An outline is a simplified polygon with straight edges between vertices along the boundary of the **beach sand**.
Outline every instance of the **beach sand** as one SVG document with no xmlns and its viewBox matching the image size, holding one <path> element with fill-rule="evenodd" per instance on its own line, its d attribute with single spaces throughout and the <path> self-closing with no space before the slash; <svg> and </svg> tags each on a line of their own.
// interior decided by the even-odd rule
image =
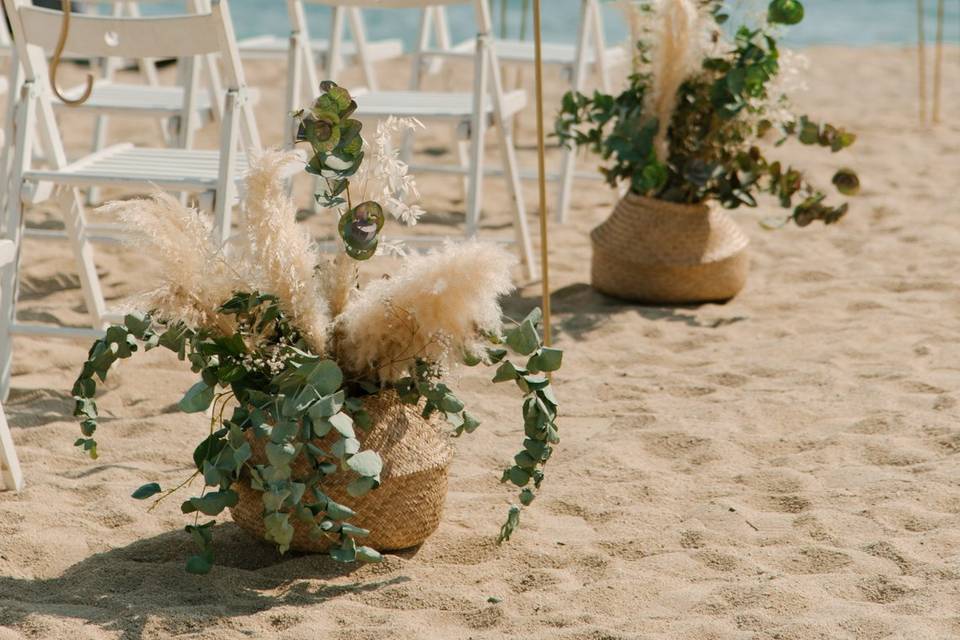
<svg viewBox="0 0 960 640">
<path fill-rule="evenodd" d="M 94 463 L 77 452 L 70 390 L 88 343 L 18 337 L 8 414 L 27 479 L 22 494 L 0 493 L 0 639 L 180 638 L 632 640 L 670 638 L 689 640 L 943 640 L 960 637 L 960 195 L 960 49 L 947 51 L 944 124 L 926 130 L 917 124 L 913 53 L 907 49 L 811 49 L 810 91 L 796 99 L 802 111 L 856 131 L 858 145 L 838 156 L 787 146 L 779 154 L 807 165 L 822 185 L 840 165 L 856 167 L 864 186 L 847 219 L 835 227 L 763 231 L 757 222 L 777 212 L 770 204 L 735 214 L 752 241 L 753 268 L 746 290 L 729 304 L 682 308 L 639 307 L 610 300 L 589 289 L 589 230 L 609 214 L 616 196 L 599 181 L 578 183 L 570 223 L 551 227 L 556 340 L 567 356 L 555 383 L 562 405 L 562 443 L 549 465 L 543 489 L 512 541 L 499 547 L 493 541 L 514 492 L 499 483 L 499 471 L 520 446 L 519 406 L 473 371 L 456 378 L 456 388 L 485 424 L 459 441 L 443 525 L 423 547 L 364 567 L 337 565 L 323 556 L 285 555 L 249 537 L 224 515 L 215 529 L 217 566 L 208 577 L 188 576 L 182 567 L 191 547 L 175 497 L 151 512 L 129 494 L 146 481 L 172 486 L 189 475 L 191 449 L 209 429 L 204 416 L 178 414 L 175 404 L 195 378 L 168 353 L 143 354 L 112 373 L 101 395 L 100 459 Z M 75 325 L 85 320 L 77 280 L 66 245 L 31 241 L 25 245 L 22 319 Z M 108 246 L 98 256 L 109 300 L 118 301 L 150 282 L 150 265 L 138 254 Z M 279 143 L 283 117 L 283 72 L 262 62 L 248 66 L 250 81 L 263 92 L 258 114 L 266 142 Z M 462 200 L 456 179 L 423 175 L 420 181 L 428 211 L 461 212 Z M 488 181 L 484 234 L 509 236 L 509 215 L 501 183 Z M 145 121 L 114 122 L 113 138 L 155 142 L 156 126 Z M 90 119 L 69 113 L 65 136 L 75 153 L 90 139 Z M 518 317 L 539 302 L 535 282 L 505 301 L 507 312 Z M 532 167 L 533 118 L 527 113 L 520 130 L 523 162 Z M 424 136 L 418 149 L 436 155 L 450 139 L 444 129 Z M 463 214 L 440 214 L 415 230 L 440 234 Z M 59 216 L 48 202 L 31 213 L 32 224 L 54 224 Z M 380 68 L 389 85 L 403 86 L 405 65 Z M 450 69 L 434 85 L 458 86 L 465 74 Z M 557 104 L 559 80 L 551 74 L 550 99 Z M 374 276 L 390 267 L 383 261 L 368 268 Z"/>
</svg>

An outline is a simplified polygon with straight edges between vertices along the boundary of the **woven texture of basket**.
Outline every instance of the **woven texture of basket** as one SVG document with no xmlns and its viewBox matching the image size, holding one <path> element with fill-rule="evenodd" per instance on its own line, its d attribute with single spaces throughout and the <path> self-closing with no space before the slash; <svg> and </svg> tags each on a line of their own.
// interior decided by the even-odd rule
<svg viewBox="0 0 960 640">
<path fill-rule="evenodd" d="M 399 550 L 421 545 L 439 526 L 447 493 L 448 471 L 453 458 L 453 451 L 449 437 L 438 418 L 424 419 L 416 406 L 403 404 L 393 391 L 368 398 L 364 404 L 374 423 L 367 431 L 356 429 L 362 448 L 377 451 L 383 462 L 380 487 L 358 498 L 349 495 L 345 489 L 355 475 L 350 472 L 339 472 L 322 482 L 319 487 L 329 498 L 354 510 L 357 515 L 348 522 L 370 531 L 370 535 L 358 542 L 381 551 Z M 234 521 L 256 537 L 265 538 L 262 493 L 251 488 L 247 478 L 233 486 L 239 496 L 239 502 L 231 510 Z M 315 539 L 309 535 L 310 526 L 293 517 L 291 521 L 295 531 L 291 548 L 298 551 L 321 552 L 328 550 L 332 543 L 325 535 Z M 265 441 L 255 439 L 247 432 L 252 449 L 251 465 L 266 464 Z M 302 479 L 310 475 L 310 465 L 302 454 L 292 465 L 294 479 Z M 332 435 L 315 443 L 329 451 Z"/>
<path fill-rule="evenodd" d="M 593 230 L 592 284 L 595 289 L 618 298 L 649 303 L 678 304 L 729 300 L 744 287 L 749 270 L 748 239 L 729 215 L 722 209 L 705 205 L 691 205 L 679 204 L 628 194 L 618 204 L 610 218 Z"/>
</svg>

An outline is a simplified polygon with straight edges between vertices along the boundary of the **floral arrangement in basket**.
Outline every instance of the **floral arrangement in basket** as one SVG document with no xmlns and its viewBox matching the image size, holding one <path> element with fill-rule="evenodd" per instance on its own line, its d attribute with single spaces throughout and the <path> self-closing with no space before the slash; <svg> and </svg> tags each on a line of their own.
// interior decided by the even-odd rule
<svg viewBox="0 0 960 640">
<path fill-rule="evenodd" d="M 611 164 L 601 170 L 612 187 L 624 181 L 631 193 L 673 203 L 692 204 L 715 201 L 727 209 L 757 206 L 756 195 L 765 192 L 776 197 L 782 207 L 793 210 L 786 219 L 764 224 L 777 227 L 791 220 L 803 227 L 818 219 L 831 225 L 847 213 L 849 204 L 828 205 L 826 195 L 808 182 L 800 170 L 768 159 L 758 142 L 771 139 L 777 146 L 792 138 L 837 152 L 855 143 L 855 135 L 838 127 L 792 113 L 789 94 L 794 77 L 787 63 L 797 58 L 777 45 L 781 26 L 801 23 L 805 11 L 800 0 L 773 0 L 758 26 L 741 25 L 730 43 L 721 26 L 730 19 L 722 0 L 627 0 L 627 9 L 635 43 L 634 69 L 621 95 L 566 93 L 555 125 L 560 140 L 590 149 Z M 832 182 L 843 195 L 855 195 L 859 190 L 859 178 L 851 169 L 837 170 Z"/>
<path fill-rule="evenodd" d="M 557 442 L 557 404 L 548 373 L 561 367 L 562 352 L 543 346 L 538 330 L 540 311 L 504 327 L 498 298 L 512 289 L 509 272 L 514 260 L 500 248 L 473 243 L 447 247 L 430 255 L 406 257 L 389 276 L 359 287 L 357 262 L 376 255 L 386 213 L 413 224 L 421 211 L 410 202 L 417 187 L 392 148 L 390 137 L 416 122 L 392 119 L 380 124 L 373 149 L 361 137 L 361 123 L 350 116 L 357 107 L 346 90 L 327 81 L 310 111 L 298 113 L 299 139 L 313 150 L 306 170 L 322 177 L 327 188 L 316 198 L 337 213 L 341 251 L 331 260 L 319 254 L 307 230 L 295 222 L 296 209 L 284 190 L 284 173 L 294 155 L 268 151 L 252 163 L 244 194 L 245 221 L 228 252 L 210 242 L 210 228 L 202 216 L 167 195 L 106 205 L 132 228 L 142 230 L 141 243 L 162 265 L 163 285 L 145 297 L 146 313 L 132 313 L 93 344 L 73 391 L 83 436 L 75 444 L 97 458 L 95 391 L 114 363 L 138 351 L 165 348 L 177 354 L 201 379 L 180 399 L 179 408 L 186 413 L 210 412 L 210 428 L 193 451 L 194 474 L 178 487 L 165 491 L 155 482 L 133 491 L 135 499 L 162 499 L 200 477 L 203 489 L 180 506 L 194 521 L 186 527 L 199 547 L 185 565 L 190 573 L 208 573 L 214 562 L 211 518 L 230 508 L 236 517 L 246 495 L 257 497 L 255 529 L 284 552 L 303 534 L 339 561 L 379 561 L 379 550 L 361 543 L 372 532 L 351 523 L 364 515 L 344 503 L 375 497 L 389 470 L 378 451 L 364 447 L 372 431 L 390 432 L 391 420 L 402 419 L 416 438 L 445 421 L 445 436 L 473 432 L 480 424 L 443 380 L 453 364 L 496 365 L 495 382 L 514 382 L 522 391 L 523 446 L 501 478 L 520 488 L 519 502 L 529 505 L 544 476 L 542 469 Z M 507 540 L 519 523 L 520 506 L 512 506 L 498 539 Z"/>
</svg>

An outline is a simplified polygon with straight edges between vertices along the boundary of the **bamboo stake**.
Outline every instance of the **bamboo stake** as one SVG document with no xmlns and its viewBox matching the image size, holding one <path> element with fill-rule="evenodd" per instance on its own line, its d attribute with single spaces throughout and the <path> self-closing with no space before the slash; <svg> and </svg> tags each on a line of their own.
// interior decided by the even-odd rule
<svg viewBox="0 0 960 640">
<path fill-rule="evenodd" d="M 925 20 L 923 0 L 917 0 L 918 18 L 918 64 L 919 68 L 918 81 L 918 85 L 920 109 L 920 121 L 921 125 L 926 124 L 927 108 L 926 60 Z"/>
<path fill-rule="evenodd" d="M 533 0 L 535 56 L 536 113 L 537 123 L 538 153 L 540 240 L 543 310 L 544 342 L 546 346 L 552 345 L 551 306 L 549 276 L 549 256 L 546 193 L 545 142 L 543 95 L 543 74 L 541 12 L 541 0 Z"/>
<path fill-rule="evenodd" d="M 936 43 L 933 84 L 933 110 L 932 121 L 938 124 L 941 120 L 941 109 L 943 54 L 944 28 L 945 10 L 945 0 L 938 0 L 936 32 Z"/>
</svg>

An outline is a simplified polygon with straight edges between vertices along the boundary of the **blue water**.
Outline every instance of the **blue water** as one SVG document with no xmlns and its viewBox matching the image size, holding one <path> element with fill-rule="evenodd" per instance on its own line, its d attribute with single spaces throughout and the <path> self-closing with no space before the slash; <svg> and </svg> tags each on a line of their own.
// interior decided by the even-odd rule
<svg viewBox="0 0 960 640">
<path fill-rule="evenodd" d="M 917 43 L 916 1 L 912 0 L 805 0 L 806 20 L 788 31 L 785 42 L 796 47 L 827 44 L 859 46 L 879 45 L 908 45 Z M 239 38 L 266 33 L 281 35 L 289 33 L 285 4 L 282 0 L 231 0 L 230 4 Z M 416 10 L 369 10 L 365 13 L 370 37 L 401 37 L 409 44 L 416 38 L 418 22 Z M 545 39 L 552 41 L 570 41 L 575 37 L 580 1 L 576 0 L 543 0 Z M 447 9 L 455 41 L 474 34 L 472 7 L 456 6 Z M 612 2 L 604 2 L 606 31 L 611 42 L 618 42 L 626 36 L 622 15 Z M 960 43 L 960 1 L 946 0 L 945 38 L 947 42 Z M 329 10 L 316 6 L 307 8 L 312 30 L 318 37 L 329 30 Z M 523 21 L 521 14 L 522 0 L 508 0 L 507 27 L 514 38 L 519 35 Z M 928 40 L 933 40 L 936 14 L 936 0 L 925 0 Z M 501 0 L 493 0 L 495 11 L 494 21 L 499 30 L 501 22 L 499 11 Z"/>
</svg>

